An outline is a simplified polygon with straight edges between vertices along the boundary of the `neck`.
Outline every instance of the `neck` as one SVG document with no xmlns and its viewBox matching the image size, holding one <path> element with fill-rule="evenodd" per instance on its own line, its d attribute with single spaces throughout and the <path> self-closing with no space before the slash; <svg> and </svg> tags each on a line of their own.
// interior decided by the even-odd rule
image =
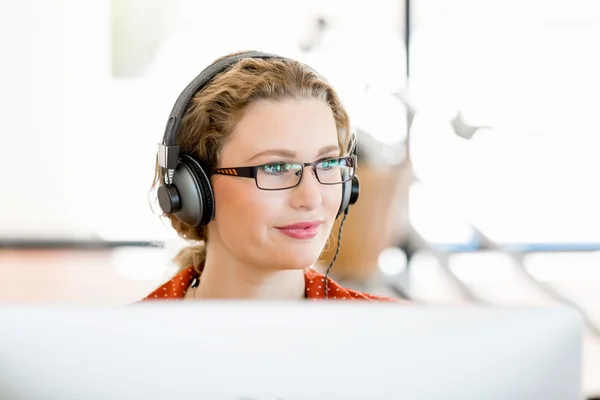
<svg viewBox="0 0 600 400">
<path fill-rule="evenodd" d="M 250 264 L 236 259 L 232 254 L 221 249 L 217 245 L 207 247 L 207 255 L 199 286 L 193 292 L 193 298 L 214 299 L 270 299 L 293 300 L 305 298 L 305 279 L 303 270 L 274 270 Z"/>
</svg>

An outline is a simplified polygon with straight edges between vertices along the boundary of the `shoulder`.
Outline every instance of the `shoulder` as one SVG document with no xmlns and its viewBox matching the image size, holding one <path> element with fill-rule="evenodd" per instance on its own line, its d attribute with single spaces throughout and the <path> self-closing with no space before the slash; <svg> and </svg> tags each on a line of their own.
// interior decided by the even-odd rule
<svg viewBox="0 0 600 400">
<path fill-rule="evenodd" d="M 311 268 L 305 270 L 305 273 L 307 298 L 315 300 L 325 298 L 325 290 L 327 290 L 329 300 L 359 300 L 377 302 L 391 302 L 402 303 L 402 301 L 398 299 L 365 293 L 343 287 L 334 280 L 330 278 L 325 278 L 325 276 Z M 324 285 L 326 281 L 328 285 Z"/>
<path fill-rule="evenodd" d="M 197 274 L 191 266 L 182 270 L 168 281 L 157 288 L 140 301 L 163 300 L 167 301 L 172 300 L 176 301 L 184 298 L 186 292 L 192 280 Z"/>
<path fill-rule="evenodd" d="M 396 302 L 400 303 L 402 301 L 401 300 L 389 297 L 384 296 L 380 296 L 362 292 L 356 291 L 349 289 L 345 289 L 352 298 L 353 295 L 353 297 L 358 299 L 379 302 Z"/>
</svg>

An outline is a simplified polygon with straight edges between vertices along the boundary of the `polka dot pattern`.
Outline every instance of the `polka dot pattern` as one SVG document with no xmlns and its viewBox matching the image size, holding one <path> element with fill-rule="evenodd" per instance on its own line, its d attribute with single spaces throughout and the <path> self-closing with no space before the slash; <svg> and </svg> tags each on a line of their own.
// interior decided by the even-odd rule
<svg viewBox="0 0 600 400">
<path fill-rule="evenodd" d="M 170 280 L 159 287 L 141 301 L 154 300 L 170 300 L 179 301 L 183 299 L 187 290 L 193 279 L 197 277 L 197 274 L 192 267 L 183 270 Z M 364 300 L 377 302 L 382 301 L 388 301 L 397 302 L 398 300 L 391 298 L 377 296 L 359 292 L 344 288 L 332 279 L 328 278 L 329 299 L 342 300 Z M 311 268 L 304 270 L 305 278 L 306 295 L 307 299 L 315 300 L 324 299 L 325 295 L 323 287 L 326 278 L 321 274 Z"/>
</svg>

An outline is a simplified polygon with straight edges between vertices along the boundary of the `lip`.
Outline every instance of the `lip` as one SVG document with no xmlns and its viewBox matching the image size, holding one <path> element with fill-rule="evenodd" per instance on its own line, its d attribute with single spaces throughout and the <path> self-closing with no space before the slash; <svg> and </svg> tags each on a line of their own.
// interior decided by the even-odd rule
<svg viewBox="0 0 600 400">
<path fill-rule="evenodd" d="M 309 239 L 314 237 L 318 234 L 320 225 L 322 224 L 322 221 L 305 221 L 277 228 L 281 233 L 289 237 L 296 239 Z"/>
</svg>

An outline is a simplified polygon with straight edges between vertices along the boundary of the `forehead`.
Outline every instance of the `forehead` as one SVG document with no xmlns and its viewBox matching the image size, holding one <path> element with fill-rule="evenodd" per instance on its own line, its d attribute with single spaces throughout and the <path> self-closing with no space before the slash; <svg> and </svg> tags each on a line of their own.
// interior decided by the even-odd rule
<svg viewBox="0 0 600 400">
<path fill-rule="evenodd" d="M 221 159 L 223 163 L 242 162 L 263 151 L 274 149 L 287 149 L 297 153 L 299 159 L 312 158 L 324 147 L 338 144 L 337 130 L 331 108 L 324 100 L 311 98 L 309 99 L 288 99 L 281 101 L 273 101 L 261 100 L 253 104 L 245 111 L 244 115 L 237 125 L 228 144 L 223 149 Z"/>
</svg>

